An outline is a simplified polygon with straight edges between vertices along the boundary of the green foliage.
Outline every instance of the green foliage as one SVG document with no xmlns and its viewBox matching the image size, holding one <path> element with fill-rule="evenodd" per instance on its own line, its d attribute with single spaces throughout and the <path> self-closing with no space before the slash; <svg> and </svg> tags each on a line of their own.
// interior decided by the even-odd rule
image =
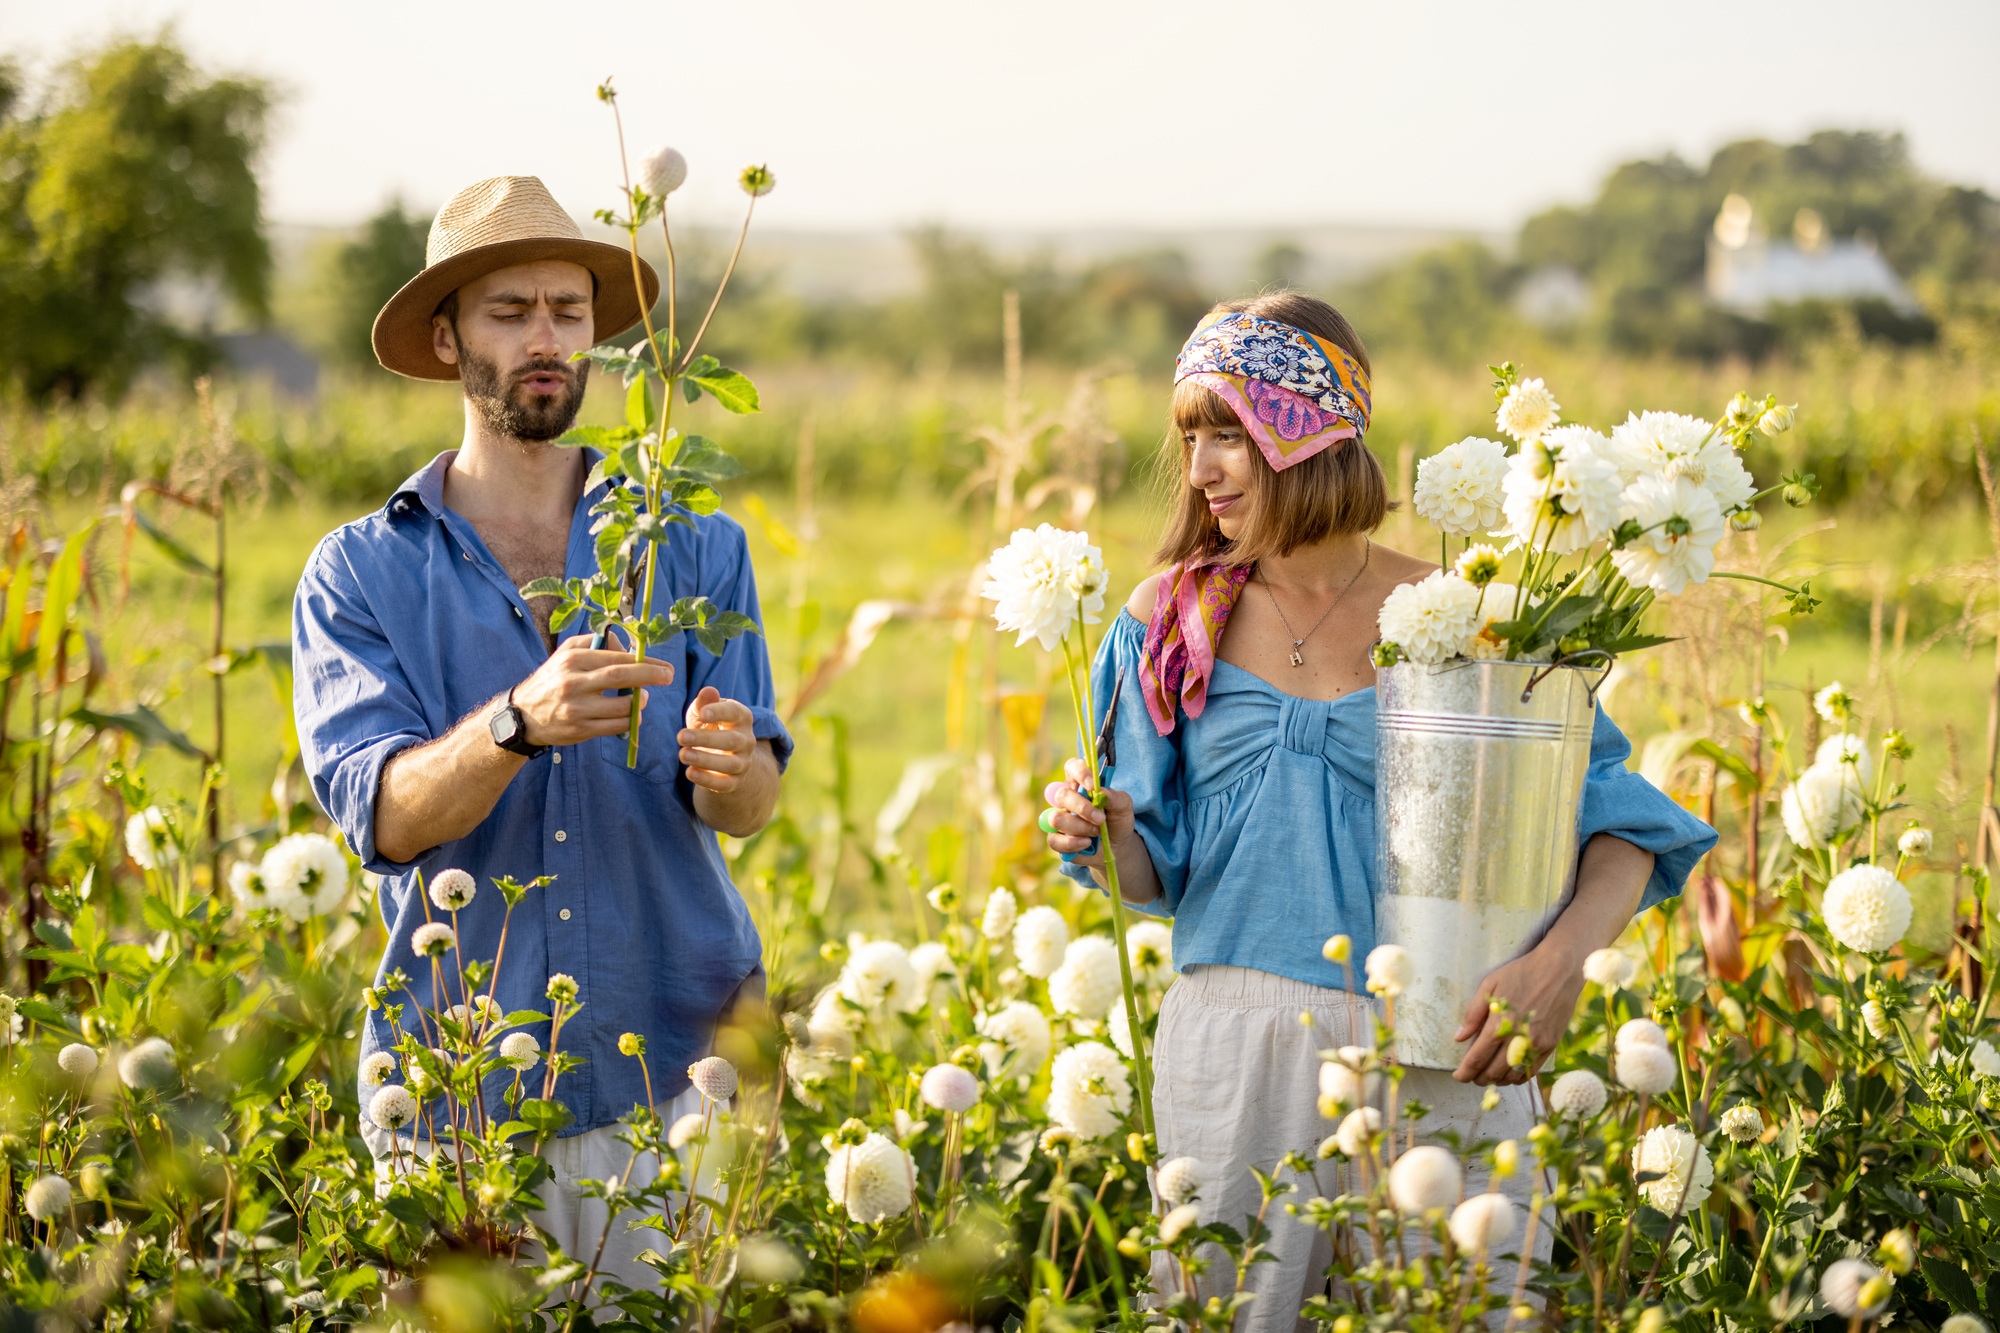
<svg viewBox="0 0 2000 1333">
<path fill-rule="evenodd" d="M 205 77 L 172 42 L 121 42 L 67 65 L 33 108 L 11 78 L 0 84 L 0 215 L 10 220 L 0 231 L 0 356 L 31 397 L 76 396 L 95 385 L 117 390 L 142 364 L 165 353 L 199 364 L 204 346 L 148 308 L 149 291 L 164 279 L 213 281 L 253 319 L 266 313 L 270 261 L 259 214 L 261 194 L 252 166 L 264 140 L 270 94 L 257 80 Z"/>
<path fill-rule="evenodd" d="M 376 364 L 371 341 L 372 326 L 378 312 L 398 289 L 425 266 L 429 216 L 409 213 L 399 199 L 368 220 L 360 237 L 340 245 L 329 258 L 322 278 L 332 313 L 326 333 L 328 351 L 338 360 L 351 366 L 370 367 Z"/>
</svg>

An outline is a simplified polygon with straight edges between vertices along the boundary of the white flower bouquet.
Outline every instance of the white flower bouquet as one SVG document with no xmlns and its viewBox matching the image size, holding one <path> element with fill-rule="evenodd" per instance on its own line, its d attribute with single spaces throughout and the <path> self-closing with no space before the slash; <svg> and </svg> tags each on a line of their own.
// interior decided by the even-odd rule
<svg viewBox="0 0 2000 1333">
<path fill-rule="evenodd" d="M 1775 436 L 1791 427 L 1795 408 L 1738 394 L 1717 423 L 1669 412 L 1641 411 L 1607 433 L 1561 420 L 1559 404 L 1540 378 L 1524 379 L 1510 362 L 1496 367 L 1497 429 L 1517 443 L 1511 455 L 1500 441 L 1471 436 L 1420 463 L 1413 507 L 1441 532 L 1441 570 L 1391 593 L 1380 612 L 1377 666 L 1408 661 L 1431 666 L 1454 659 L 1605 663 L 1617 655 L 1666 641 L 1640 629 L 1652 602 L 1714 577 L 1753 578 L 1715 570 L 1715 548 L 1727 532 L 1758 527 L 1757 501 L 1777 492 L 1794 507 L 1809 503 L 1817 488 L 1811 474 L 1795 474 L 1760 492 L 1740 454 L 1758 435 Z M 1817 605 L 1808 586 L 1772 585 L 1787 595 L 1791 612 L 1802 615 Z"/>
</svg>

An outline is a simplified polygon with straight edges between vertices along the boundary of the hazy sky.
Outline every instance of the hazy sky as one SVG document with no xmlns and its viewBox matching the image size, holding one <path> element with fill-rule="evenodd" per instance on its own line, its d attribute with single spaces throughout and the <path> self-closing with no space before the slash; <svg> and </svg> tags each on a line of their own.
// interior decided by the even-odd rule
<svg viewBox="0 0 2000 1333">
<path fill-rule="evenodd" d="M 745 162 L 768 161 L 780 184 L 759 212 L 773 227 L 875 227 L 931 221 L 989 227 L 1387 222 L 1505 227 L 1550 202 L 1584 198 L 1608 165 L 1670 149 L 1697 156 L 1744 134 L 1789 137 L 1823 126 L 1905 130 L 1930 170 L 2000 191 L 2000 3 L 1989 0 L 1623 3 L 1227 0 L 1015 0 L 978 6 L 951 0 L 743 0 L 583 4 L 422 0 L 0 0 L 0 48 L 38 68 L 116 32 L 151 32 L 167 21 L 208 66 L 266 75 L 285 95 L 266 165 L 269 216 L 289 222 L 351 222 L 397 193 L 427 209 L 460 184 L 496 173 L 538 173 L 578 215 L 612 203 L 617 163 L 610 114 L 591 95 L 597 80 L 615 74 L 633 148 L 671 141 L 693 164 L 686 203 L 711 221 L 736 210 L 733 176 Z"/>
</svg>

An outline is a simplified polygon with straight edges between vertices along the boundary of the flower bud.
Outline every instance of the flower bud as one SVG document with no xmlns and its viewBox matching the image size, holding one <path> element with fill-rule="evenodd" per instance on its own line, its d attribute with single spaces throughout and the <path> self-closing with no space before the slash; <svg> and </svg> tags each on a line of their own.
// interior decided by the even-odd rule
<svg viewBox="0 0 2000 1333">
<path fill-rule="evenodd" d="M 636 1057 L 643 1056 L 646 1049 L 645 1038 L 640 1034 L 631 1032 L 622 1033 L 618 1040 L 618 1049 L 620 1053 L 629 1057 Z"/>
<path fill-rule="evenodd" d="M 1746 508 L 1734 512 L 1729 517 L 1728 523 L 1731 530 L 1737 532 L 1754 532 L 1761 528 L 1761 516 L 1754 508 Z"/>
<path fill-rule="evenodd" d="M 653 148 L 640 158 L 637 171 L 638 183 L 651 197 L 662 198 L 678 189 L 686 180 L 688 167 L 684 156 L 676 149 L 665 145 Z"/>
<path fill-rule="evenodd" d="M 1811 488 L 1799 482 L 1791 482 L 1784 485 L 1780 496 L 1789 507 L 1802 508 L 1809 504 L 1814 497 Z"/>
<path fill-rule="evenodd" d="M 1791 405 L 1776 405 L 1764 412 L 1757 421 L 1757 429 L 1766 436 L 1774 437 L 1791 429 L 1795 422 L 1796 404 Z"/>
<path fill-rule="evenodd" d="M 1519 1144 L 1514 1140 L 1508 1139 L 1496 1144 L 1493 1153 L 1495 1179 L 1503 1179 L 1515 1174 L 1519 1167 Z"/>
<path fill-rule="evenodd" d="M 1531 1044 L 1527 1035 L 1517 1035 L 1510 1041 L 1507 1052 L 1509 1067 L 1520 1067 L 1527 1063 L 1531 1050 Z"/>
<path fill-rule="evenodd" d="M 940 913 L 949 913 L 955 909 L 959 902 L 959 895 L 954 886 L 949 883 L 941 883 L 932 889 L 926 896 L 931 906 Z"/>
<path fill-rule="evenodd" d="M 1754 410 L 1753 401 L 1746 391 L 1738 391 L 1729 402 L 1725 410 L 1725 422 L 1731 425 L 1740 425 L 1751 418 Z"/>
<path fill-rule="evenodd" d="M 1891 1283 L 1886 1275 L 1879 1273 L 1861 1286 L 1858 1296 L 1858 1302 L 1862 1311 L 1871 1313 L 1886 1305 L 1891 1295 Z"/>
<path fill-rule="evenodd" d="M 1914 1268 L 1917 1257 L 1917 1249 L 1914 1237 L 1907 1229 L 1898 1229 L 1884 1235 L 1878 1248 L 1877 1257 L 1887 1271 L 1897 1275 L 1907 1275 Z"/>
<path fill-rule="evenodd" d="M 1634 1333 L 1661 1333 L 1666 1323 L 1665 1312 L 1660 1306 L 1652 1306 L 1643 1311 L 1634 1325 Z"/>
<path fill-rule="evenodd" d="M 754 199 L 769 194 L 775 186 L 775 176 L 765 165 L 753 165 L 743 169 L 739 177 L 739 186 Z"/>
<path fill-rule="evenodd" d="M 1351 938 L 1344 934 L 1337 934 L 1328 938 L 1322 948 L 1322 955 L 1327 961 L 1339 964 L 1350 962 L 1352 955 L 1352 945 Z"/>
</svg>

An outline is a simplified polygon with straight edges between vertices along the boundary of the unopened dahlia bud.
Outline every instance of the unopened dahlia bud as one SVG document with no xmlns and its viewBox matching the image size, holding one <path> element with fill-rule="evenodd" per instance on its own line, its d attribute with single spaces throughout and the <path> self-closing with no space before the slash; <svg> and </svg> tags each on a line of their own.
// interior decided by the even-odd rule
<svg viewBox="0 0 2000 1333">
<path fill-rule="evenodd" d="M 546 995 L 550 1002 L 567 1006 L 575 1004 L 579 995 L 579 987 L 574 977 L 568 974 L 558 973 L 550 976 L 547 984 Z"/>
<path fill-rule="evenodd" d="M 1351 938 L 1344 934 L 1337 934 L 1328 938 L 1322 947 L 1322 955 L 1327 961 L 1338 964 L 1344 964 L 1352 959 L 1352 945 Z"/>
<path fill-rule="evenodd" d="M 638 184 L 650 195 L 661 199 L 678 189 L 686 180 L 688 168 L 685 157 L 675 148 L 663 145 L 651 149 L 640 158 L 637 169 Z"/>
<path fill-rule="evenodd" d="M 633 1032 L 625 1032 L 618 1038 L 618 1049 L 620 1053 L 629 1057 L 642 1057 L 646 1050 L 646 1043 L 643 1035 Z"/>
<path fill-rule="evenodd" d="M 1882 1237 L 1876 1256 L 1888 1272 L 1898 1275 L 1906 1275 L 1914 1268 L 1917 1258 L 1917 1246 L 1913 1234 L 1907 1229 L 1897 1229 L 1889 1232 Z"/>
<path fill-rule="evenodd" d="M 754 198 L 761 197 L 771 192 L 775 186 L 775 176 L 765 165 L 753 165 L 743 169 L 739 177 L 739 184 L 746 194 Z"/>
<path fill-rule="evenodd" d="M 1731 530 L 1737 532 L 1753 532 L 1761 529 L 1761 516 L 1755 509 L 1746 508 L 1734 512 L 1729 516 L 1728 525 Z"/>
<path fill-rule="evenodd" d="M 1731 1108 L 1721 1117 L 1720 1126 L 1724 1134 L 1734 1142 L 1740 1144 L 1747 1144 L 1756 1140 L 1763 1132 L 1764 1124 L 1761 1114 L 1755 1106 L 1745 1103 L 1741 1103 Z"/>
<path fill-rule="evenodd" d="M 1764 412 L 1759 418 L 1757 424 L 1758 430 L 1767 436 L 1774 437 L 1791 429 L 1795 422 L 1796 404 L 1790 405 L 1776 405 Z"/>
<path fill-rule="evenodd" d="M 1905 856 L 1915 858 L 1925 857 L 1931 852 L 1933 844 L 1933 835 L 1929 829 L 1914 825 L 1903 831 L 1898 840 L 1898 851 Z"/>
<path fill-rule="evenodd" d="M 688 1074 L 691 1082 L 707 1100 L 719 1102 L 727 1100 L 736 1093 L 738 1085 L 738 1074 L 733 1064 L 723 1057 L 711 1055 L 688 1066 Z"/>
</svg>

